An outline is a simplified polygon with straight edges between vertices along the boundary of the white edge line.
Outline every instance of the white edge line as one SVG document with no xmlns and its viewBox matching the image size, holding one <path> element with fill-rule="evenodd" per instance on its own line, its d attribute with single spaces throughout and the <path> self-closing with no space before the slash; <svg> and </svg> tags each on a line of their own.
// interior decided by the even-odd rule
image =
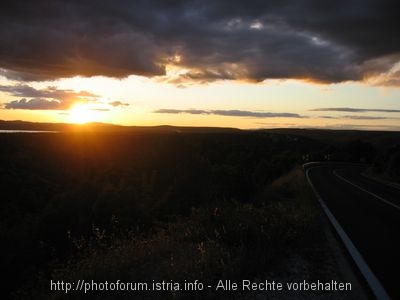
<svg viewBox="0 0 400 300">
<path fill-rule="evenodd" d="M 400 206 L 397 205 L 377 195 L 376 194 L 369 191 L 350 181 L 342 176 L 338 174 L 336 170 L 334 170 L 333 173 L 335 176 L 342 180 L 367 193 L 371 195 L 385 203 L 399 210 L 400 210 Z"/>
<path fill-rule="evenodd" d="M 391 299 L 378 279 L 368 265 L 362 256 L 342 227 L 326 205 L 322 199 L 320 195 L 311 181 L 309 175 L 310 170 L 317 167 L 313 167 L 307 169 L 305 173 L 307 180 L 316 196 L 324 212 L 344 244 L 347 250 L 350 254 L 360 271 L 363 276 L 367 282 L 373 293 L 378 300 L 389 300 Z"/>
<path fill-rule="evenodd" d="M 400 185 L 396 183 L 387 181 L 382 179 L 376 178 L 378 177 L 371 176 L 363 172 L 364 173 L 359 173 L 363 176 L 369 179 L 374 181 L 385 185 L 389 187 L 396 188 L 394 189 L 400 190 Z"/>
</svg>

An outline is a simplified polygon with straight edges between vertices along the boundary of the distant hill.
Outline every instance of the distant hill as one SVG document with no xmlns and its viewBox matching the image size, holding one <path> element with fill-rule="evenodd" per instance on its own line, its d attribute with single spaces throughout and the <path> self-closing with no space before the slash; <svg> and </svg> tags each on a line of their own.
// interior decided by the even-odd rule
<svg viewBox="0 0 400 300">
<path fill-rule="evenodd" d="M 17 120 L 13 121 L 8 121 L 0 120 L 0 130 L 25 130 L 46 131 L 62 131 L 66 130 L 71 129 L 72 125 L 61 123 L 50 123 L 30 122 Z"/>
<path fill-rule="evenodd" d="M 62 123 L 52 123 L 30 122 L 17 120 L 15 121 L 8 121 L 0 120 L 0 130 L 19 130 L 42 131 L 81 132 L 121 132 L 144 133 L 197 133 L 240 132 L 240 130 L 235 128 L 211 127 L 179 127 L 166 125 L 154 126 L 125 126 L 103 123 L 72 124 Z"/>
<path fill-rule="evenodd" d="M 45 131 L 76 132 L 94 132 L 137 133 L 139 134 L 150 133 L 224 133 L 253 132 L 275 134 L 280 134 L 292 136 L 299 136 L 322 142 L 328 145 L 343 145 L 349 142 L 357 140 L 369 143 L 378 149 L 383 149 L 396 144 L 400 144 L 400 132 L 390 131 L 372 131 L 350 130 L 311 129 L 296 129 L 292 128 L 272 129 L 250 130 L 242 130 L 234 128 L 212 127 L 192 127 L 163 125 L 157 126 L 125 126 L 112 124 L 102 123 L 74 124 L 60 123 L 48 123 L 20 121 L 8 121 L 0 120 L 0 130 L 22 130 Z"/>
<path fill-rule="evenodd" d="M 301 136 L 313 139 L 318 140 L 327 144 L 345 144 L 352 141 L 357 140 L 369 143 L 378 149 L 386 148 L 396 144 L 400 144 L 400 132 L 394 131 L 375 131 L 353 130 L 342 130 L 320 129 L 295 129 L 289 128 L 287 129 L 283 128 L 281 129 L 271 129 L 259 130 L 271 133 L 277 133 L 284 134 Z"/>
</svg>

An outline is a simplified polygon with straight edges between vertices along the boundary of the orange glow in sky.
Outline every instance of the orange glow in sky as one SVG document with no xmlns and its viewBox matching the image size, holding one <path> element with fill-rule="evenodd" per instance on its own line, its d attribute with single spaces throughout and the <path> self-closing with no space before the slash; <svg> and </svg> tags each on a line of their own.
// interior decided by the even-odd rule
<svg viewBox="0 0 400 300">
<path fill-rule="evenodd" d="M 24 88 L 30 87 L 38 93 L 45 93 L 62 91 L 67 94 L 66 101 L 74 99 L 69 107 L 57 109 L 21 109 L 17 107 L 10 109 L 0 109 L 0 119 L 9 120 L 23 120 L 37 122 L 87 123 L 98 122 L 126 125 L 149 126 L 165 125 L 186 126 L 200 126 L 250 128 L 268 128 L 285 127 L 396 130 L 400 130 L 400 112 L 372 111 L 381 108 L 398 111 L 399 88 L 373 85 L 368 82 L 348 82 L 337 84 L 319 84 L 295 80 L 268 80 L 258 83 L 223 80 L 207 83 L 194 83 L 182 86 L 169 82 L 170 77 L 149 78 L 138 76 L 130 76 L 121 80 L 104 77 L 74 77 L 55 81 L 27 83 Z M 14 106 L 35 104 L 28 99 L 21 104 L 21 97 L 0 91 L 1 103 L 14 103 Z M 365 112 L 318 111 L 314 109 L 335 107 L 373 109 Z M 0 77 L 0 85 L 11 86 L 12 82 Z M 279 115 L 285 113 L 294 114 L 294 118 Z M 45 100 L 50 102 L 56 99 L 49 97 Z M 20 85 L 15 85 L 15 89 L 19 92 Z M 173 113 L 160 113 L 159 110 Z M 265 116 L 258 113 L 271 113 Z"/>
</svg>

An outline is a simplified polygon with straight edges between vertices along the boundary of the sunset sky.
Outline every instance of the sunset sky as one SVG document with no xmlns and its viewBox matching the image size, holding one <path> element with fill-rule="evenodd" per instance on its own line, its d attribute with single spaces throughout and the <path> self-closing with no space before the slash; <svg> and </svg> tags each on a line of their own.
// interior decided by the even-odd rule
<svg viewBox="0 0 400 300">
<path fill-rule="evenodd" d="M 362 0 L 311 1 L 279 0 L 266 1 L 206 0 L 169 1 L 153 0 L 129 1 L 82 0 L 78 1 L 39 0 L 27 1 L 16 0 L 2 6 L 0 13 L 0 119 L 42 122 L 102 122 L 127 125 L 154 125 L 217 126 L 247 128 L 283 127 L 400 130 L 400 21 L 397 1 Z"/>
</svg>

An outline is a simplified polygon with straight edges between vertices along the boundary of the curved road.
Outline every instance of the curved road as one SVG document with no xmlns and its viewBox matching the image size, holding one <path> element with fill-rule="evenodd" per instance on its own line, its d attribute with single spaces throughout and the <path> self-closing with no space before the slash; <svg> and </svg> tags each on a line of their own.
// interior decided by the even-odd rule
<svg viewBox="0 0 400 300">
<path fill-rule="evenodd" d="M 400 188 L 379 182 L 363 175 L 367 166 L 335 163 L 322 163 L 305 165 L 308 179 L 319 197 L 334 217 L 357 250 L 372 272 L 392 299 L 400 299 Z M 384 294 L 374 293 L 380 298 L 387 299 Z"/>
</svg>

